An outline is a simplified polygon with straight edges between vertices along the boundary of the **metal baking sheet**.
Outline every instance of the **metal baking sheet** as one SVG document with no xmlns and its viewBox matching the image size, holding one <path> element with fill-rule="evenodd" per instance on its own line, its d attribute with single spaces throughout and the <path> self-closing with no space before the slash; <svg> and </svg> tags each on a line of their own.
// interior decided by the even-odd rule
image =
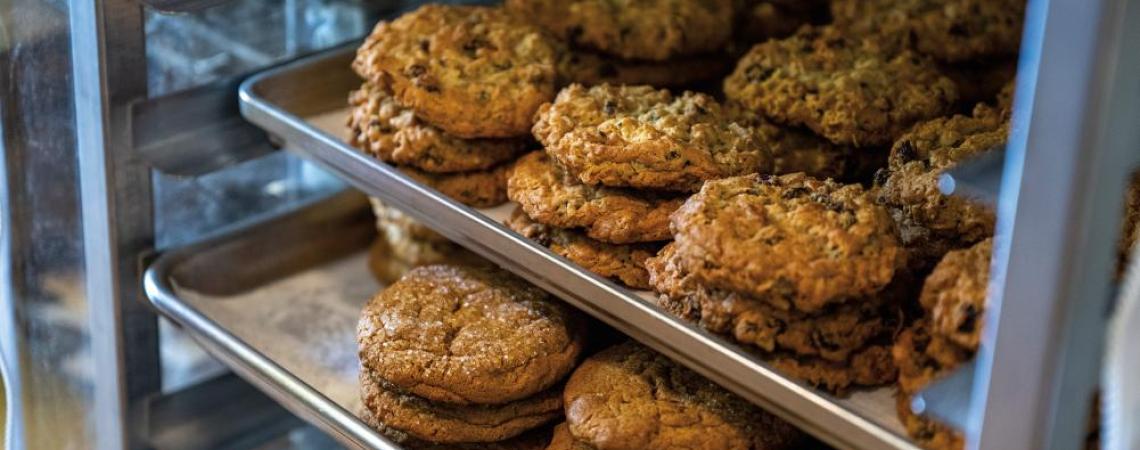
<svg viewBox="0 0 1140 450">
<path fill-rule="evenodd" d="M 839 399 L 778 374 L 760 360 L 724 340 L 674 318 L 646 300 L 648 293 L 636 293 L 592 274 L 501 226 L 510 205 L 484 211 L 468 208 L 408 178 L 390 166 L 354 150 L 344 142 L 347 94 L 362 82 L 349 68 L 354 51 L 348 46 L 263 72 L 244 82 L 240 90 L 241 111 L 248 120 L 266 130 L 286 148 L 320 164 L 369 195 L 376 196 L 405 211 L 437 231 L 611 325 L 802 428 L 838 448 L 917 449 L 905 436 L 895 414 L 893 387 L 855 393 L 846 398 Z"/>
</svg>

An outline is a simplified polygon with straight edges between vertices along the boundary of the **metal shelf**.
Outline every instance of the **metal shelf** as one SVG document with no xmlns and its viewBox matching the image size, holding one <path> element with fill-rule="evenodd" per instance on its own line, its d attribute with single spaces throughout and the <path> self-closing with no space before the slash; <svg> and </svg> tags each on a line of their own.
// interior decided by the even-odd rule
<svg viewBox="0 0 1140 450">
<path fill-rule="evenodd" d="M 349 69 L 353 48 L 342 48 L 266 71 L 244 82 L 240 92 L 242 115 L 277 138 L 288 149 L 318 163 L 366 193 L 384 199 L 458 243 L 521 276 L 593 316 L 609 324 L 800 427 L 832 445 L 842 448 L 911 449 L 916 448 L 902 433 L 894 411 L 893 387 L 857 392 L 846 398 L 837 398 L 780 375 L 756 357 L 733 344 L 676 319 L 646 300 L 648 293 L 633 292 L 594 275 L 500 225 L 508 206 L 492 210 L 477 210 L 465 207 L 406 177 L 392 167 L 360 153 L 342 141 L 347 93 L 361 82 Z"/>
</svg>

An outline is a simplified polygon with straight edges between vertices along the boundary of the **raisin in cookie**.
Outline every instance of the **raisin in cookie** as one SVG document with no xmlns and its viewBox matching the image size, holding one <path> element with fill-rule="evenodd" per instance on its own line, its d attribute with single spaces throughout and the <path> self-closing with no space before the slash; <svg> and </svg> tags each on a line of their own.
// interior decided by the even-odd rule
<svg viewBox="0 0 1140 450">
<path fill-rule="evenodd" d="M 479 403 L 502 403 L 524 398 L 551 387 L 573 368 L 583 345 L 583 322 L 574 310 L 555 300 L 543 291 L 504 271 L 488 267 L 461 267 L 439 265 L 416 268 L 372 299 L 365 308 L 357 330 L 361 364 L 376 377 L 402 391 L 434 401 L 462 404 Z"/>
<path fill-rule="evenodd" d="M 788 304 L 806 313 L 817 312 L 830 305 L 875 295 L 888 286 L 906 263 L 906 255 L 897 238 L 895 226 L 886 209 L 876 204 L 862 187 L 814 179 L 800 173 L 780 176 L 750 175 L 709 182 L 672 215 L 672 220 L 678 261 L 692 276 L 709 286 L 740 293 L 771 304 Z"/>
<path fill-rule="evenodd" d="M 739 61 L 735 71 L 723 82 L 726 97 L 781 124 L 807 127 L 835 143 L 860 147 L 873 147 L 887 144 L 917 122 L 943 115 L 954 105 L 958 96 L 955 84 L 940 73 L 932 63 L 906 50 L 895 52 L 885 50 L 872 40 L 848 36 L 831 27 L 805 28 L 793 36 L 780 40 L 771 40 L 755 46 Z"/>
<path fill-rule="evenodd" d="M 718 50 L 731 37 L 733 16 L 732 0 L 623 0 L 619 1 L 597 0 L 507 0 L 507 9 L 538 24 L 572 45 L 593 49 L 625 59 L 663 61 L 674 57 Z"/>
<path fill-rule="evenodd" d="M 410 167 L 398 167 L 400 171 L 414 180 L 432 188 L 462 204 L 477 208 L 486 208 L 499 205 L 507 201 L 506 179 L 510 164 L 504 164 L 486 170 L 441 174 L 424 172 Z"/>
<path fill-rule="evenodd" d="M 790 449 L 802 441 L 803 435 L 794 427 L 663 356 L 634 342 L 627 342 L 600 352 L 584 361 L 567 382 L 564 394 L 567 422 L 571 434 L 577 439 L 598 449 L 639 449 L 646 450 L 683 448 L 697 450 L 755 449 L 760 450 Z"/>
<path fill-rule="evenodd" d="M 454 136 L 464 138 L 489 137 L 509 137 L 525 135 L 535 109 L 554 96 L 556 49 L 547 34 L 498 8 L 428 4 L 389 22 L 379 22 L 358 52 L 353 66 L 369 80 L 389 87 L 398 102 L 414 111 L 416 116 Z"/>
<path fill-rule="evenodd" d="M 963 161 L 1004 145 L 1007 139 L 1008 123 L 992 108 L 979 104 L 973 116 L 958 115 L 921 123 L 896 141 L 891 151 L 887 168 L 877 173 L 875 182 L 879 201 L 887 207 L 898 224 L 903 244 L 909 249 L 918 263 L 926 267 L 932 266 L 948 250 L 969 246 L 993 234 L 995 219 L 994 208 L 980 202 L 958 196 L 943 195 L 938 186 L 938 179 L 941 173 Z"/>
<path fill-rule="evenodd" d="M 932 332 L 940 335 L 969 351 L 976 351 L 979 345 L 983 316 L 986 306 L 988 281 L 993 242 L 992 237 L 965 249 L 952 251 L 946 254 L 926 279 L 919 302 L 929 314 Z"/>
<path fill-rule="evenodd" d="M 708 95 L 686 92 L 678 96 L 647 86 L 616 86 L 604 85 L 587 88 L 580 85 L 572 85 L 560 91 L 554 103 L 541 106 L 532 132 L 554 159 L 585 184 L 688 191 L 695 190 L 705 180 L 771 170 L 771 154 L 745 119 L 736 116 L 736 109 L 724 107 Z"/>
<path fill-rule="evenodd" d="M 885 295 L 864 299 L 856 299 L 829 309 L 825 314 L 809 315 L 793 309 L 781 308 L 747 296 L 727 291 L 709 288 L 691 277 L 676 261 L 675 246 L 669 245 L 656 257 L 646 263 L 653 289 L 660 294 L 658 304 L 671 313 L 692 322 L 714 333 L 732 336 L 739 343 L 752 345 L 766 352 L 783 351 L 797 355 L 817 357 L 830 361 L 845 362 L 850 356 L 875 340 L 889 335 L 897 329 L 902 315 L 896 302 Z"/>
<path fill-rule="evenodd" d="M 525 237 L 535 241 L 561 256 L 600 276 L 616 280 L 629 287 L 636 289 L 649 289 L 649 276 L 645 266 L 646 260 L 653 256 L 660 246 L 652 244 L 611 244 L 595 240 L 573 230 L 555 228 L 535 222 L 528 217 L 522 209 L 516 209 L 507 223 L 508 227 Z"/>
<path fill-rule="evenodd" d="M 386 91 L 369 82 L 365 82 L 361 89 L 351 92 L 349 102 L 352 109 L 348 122 L 351 144 L 377 158 L 388 163 L 413 167 L 426 172 L 443 173 L 482 170 L 511 159 L 525 150 L 528 144 L 527 139 L 463 139 L 452 136 L 417 119 L 411 110 L 402 106 Z"/>
<path fill-rule="evenodd" d="M 366 409 L 384 426 L 402 432 L 415 439 L 435 443 L 497 442 L 512 438 L 557 419 L 562 413 L 562 402 L 560 389 L 550 389 L 531 397 L 497 405 L 456 405 L 432 402 L 413 395 L 403 394 L 390 389 L 384 382 L 363 371 L 360 376 L 362 401 Z"/>
<path fill-rule="evenodd" d="M 671 236 L 669 229 L 669 215 L 681 205 L 683 199 L 672 196 L 638 192 L 623 189 L 585 186 L 568 177 L 544 152 L 534 152 L 520 158 L 511 170 L 508 180 L 508 196 L 519 204 L 529 217 L 537 222 L 561 228 L 583 228 L 589 237 L 602 241 L 619 244 L 668 240 Z"/>
<path fill-rule="evenodd" d="M 989 58 L 1005 57 L 1017 54 L 1025 8 L 1026 0 L 832 0 L 831 11 L 836 25 L 852 33 L 877 36 L 911 47 L 920 52 L 948 62 L 959 62 Z"/>
</svg>

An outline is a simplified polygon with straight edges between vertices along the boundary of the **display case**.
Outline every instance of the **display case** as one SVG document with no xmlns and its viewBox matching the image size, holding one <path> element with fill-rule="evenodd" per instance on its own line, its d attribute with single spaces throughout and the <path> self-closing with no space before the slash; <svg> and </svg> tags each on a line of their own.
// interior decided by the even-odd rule
<svg viewBox="0 0 1140 450">
<path fill-rule="evenodd" d="M 420 2 L 348 0 L 93 0 L 70 2 L 17 0 L 0 11 L 3 161 L 0 234 L 0 347 L 7 404 L 6 445 L 10 448 L 399 448 L 357 418 L 356 358 L 352 332 L 361 306 L 378 287 L 363 263 L 373 229 L 364 194 L 384 199 L 448 238 L 840 449 L 917 448 L 898 423 L 891 387 L 833 397 L 775 372 L 762 359 L 654 307 L 647 292 L 632 291 L 592 274 L 504 227 L 510 206 L 475 210 L 460 204 L 345 144 L 346 95 L 361 82 L 348 67 L 359 40 L 374 24 Z M 1115 250 L 1126 180 L 1140 158 L 1140 87 L 1134 82 L 1140 72 L 1140 3 L 1126 0 L 1032 1 L 1026 7 L 1009 144 L 995 157 L 974 161 L 942 175 L 942 190 L 992 201 L 998 217 L 982 345 L 974 361 L 925 391 L 911 404 L 965 430 L 969 448 L 1009 450 L 1080 447 L 1104 357 L 1106 325 L 1113 311 Z"/>
</svg>

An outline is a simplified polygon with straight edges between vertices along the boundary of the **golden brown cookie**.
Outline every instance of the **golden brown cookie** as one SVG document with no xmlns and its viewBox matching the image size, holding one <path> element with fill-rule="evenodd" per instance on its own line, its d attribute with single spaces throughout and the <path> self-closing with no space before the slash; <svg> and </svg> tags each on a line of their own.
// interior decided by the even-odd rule
<svg viewBox="0 0 1140 450">
<path fill-rule="evenodd" d="M 782 124 L 806 127 L 838 144 L 866 147 L 885 146 L 915 123 L 943 115 L 954 105 L 958 97 L 957 88 L 951 80 L 942 75 L 932 63 L 906 50 L 896 52 L 883 49 L 873 40 L 848 36 L 831 27 L 804 28 L 791 37 L 755 45 L 738 63 L 735 70 L 724 82 L 725 97 Z"/>
<path fill-rule="evenodd" d="M 993 239 L 989 238 L 966 249 L 952 251 L 946 254 L 926 279 L 921 294 L 920 303 L 928 313 L 930 320 L 931 332 L 940 335 L 971 352 L 978 349 L 986 304 Z"/>
<path fill-rule="evenodd" d="M 734 28 L 734 46 L 742 47 L 741 52 L 746 51 L 754 44 L 771 39 L 782 38 L 792 34 L 805 24 L 826 22 L 829 17 L 827 0 L 803 0 L 781 1 L 757 0 L 735 0 L 736 18 Z"/>
<path fill-rule="evenodd" d="M 739 105 L 730 102 L 726 107 L 734 110 L 736 116 L 754 128 L 760 141 L 769 149 L 773 159 L 772 173 L 783 174 L 803 172 L 810 176 L 818 178 L 832 178 L 846 180 L 856 175 L 870 151 L 863 149 L 857 150 L 851 147 L 835 145 L 807 130 L 776 125 L 755 113 L 744 109 Z"/>
<path fill-rule="evenodd" d="M 662 61 L 626 60 L 585 50 L 566 48 L 561 52 L 557 67 L 558 71 L 559 86 L 565 86 L 576 83 L 588 86 L 603 84 L 624 85 L 649 85 L 662 88 L 673 88 L 690 86 L 699 82 L 722 78 L 732 68 L 732 61 L 725 55 L 718 53 L 691 56 Z"/>
<path fill-rule="evenodd" d="M 907 432 L 923 450 L 962 450 L 964 446 L 964 439 L 961 433 L 946 425 L 928 417 L 914 414 L 910 408 L 910 396 L 900 393 L 896 400 L 896 410 L 899 418 Z"/>
<path fill-rule="evenodd" d="M 845 395 L 851 388 L 881 386 L 895 381 L 897 373 L 888 345 L 871 345 L 852 354 L 848 361 L 843 363 L 815 358 L 784 354 L 765 355 L 765 362 L 775 370 L 789 377 L 801 380 L 814 387 L 828 391 L 837 395 Z"/>
<path fill-rule="evenodd" d="M 384 285 L 389 285 L 395 282 L 414 266 L 409 263 L 392 256 L 391 251 L 386 239 L 381 236 L 374 240 L 369 250 L 368 261 L 368 266 L 371 273 L 374 277 Z"/>
<path fill-rule="evenodd" d="M 569 427 L 565 422 L 554 426 L 553 436 L 546 450 L 595 450 L 595 448 L 574 438 L 572 434 L 570 434 Z"/>
<path fill-rule="evenodd" d="M 503 164 L 487 170 L 442 174 L 427 173 L 408 167 L 398 167 L 401 172 L 418 182 L 434 189 L 460 203 L 475 208 L 487 208 L 499 205 L 507 201 L 506 179 L 510 164 Z"/>
<path fill-rule="evenodd" d="M 932 334 L 929 320 L 924 317 L 902 331 L 896 339 L 891 349 L 891 355 L 899 371 L 898 381 L 900 392 L 913 395 L 934 381 L 950 373 L 950 371 L 971 358 L 973 353 L 954 344 L 942 336 Z"/>
<path fill-rule="evenodd" d="M 482 443 L 460 443 L 442 444 L 429 442 L 414 438 L 406 433 L 393 429 L 378 421 L 372 413 L 366 407 L 362 407 L 357 413 L 359 418 L 382 435 L 407 450 L 544 450 L 551 441 L 553 430 L 545 426 L 537 428 L 512 438 L 503 441 Z"/>
<path fill-rule="evenodd" d="M 523 136 L 529 128 L 534 110 L 554 96 L 556 49 L 548 36 L 538 29 L 498 8 L 428 4 L 389 22 L 379 22 L 358 52 L 353 67 L 367 79 L 390 88 L 398 102 L 414 111 L 416 116 L 454 136 L 462 138 Z"/>
<path fill-rule="evenodd" d="M 675 196 L 661 195 L 624 189 L 586 186 L 569 177 L 544 152 L 534 152 L 521 157 L 511 170 L 508 180 L 508 194 L 534 221 L 560 228 L 582 228 L 592 239 L 619 244 L 670 240 L 669 215 L 682 204 L 683 199 Z"/>
<path fill-rule="evenodd" d="M 716 51 L 728 40 L 732 31 L 733 9 L 731 0 L 625 0 L 616 2 L 601 0 L 508 0 L 505 4 L 507 9 L 538 24 L 572 45 L 596 50 L 625 59 L 661 61 L 680 56 Z"/>
<path fill-rule="evenodd" d="M 397 239 L 411 239 L 432 242 L 451 242 L 446 238 L 425 225 L 414 219 L 402 211 L 385 203 L 384 201 L 374 197 L 369 197 L 373 213 L 376 217 L 377 230 L 382 234 Z"/>
<path fill-rule="evenodd" d="M 873 35 L 913 48 L 920 52 L 945 61 L 958 62 L 988 58 L 1008 57 L 1017 53 L 1021 35 L 1022 20 L 1025 12 L 1025 0 L 832 0 L 831 11 L 836 25 L 856 34 Z"/>
<path fill-rule="evenodd" d="M 688 92 L 675 96 L 665 90 L 658 90 L 648 86 L 616 86 L 604 85 L 587 88 L 580 85 L 571 85 L 560 92 L 553 104 L 543 105 L 537 113 L 533 133 L 552 157 L 585 184 L 688 191 L 695 190 L 705 180 L 770 170 L 771 155 L 746 120 L 737 116 L 735 108 L 726 108 L 708 95 Z"/>
<path fill-rule="evenodd" d="M 515 209 L 506 225 L 523 236 L 551 249 L 552 252 L 565 258 L 600 276 L 613 279 L 629 287 L 636 289 L 649 289 L 649 282 L 645 264 L 646 260 L 653 256 L 661 246 L 653 244 L 611 244 L 595 240 L 576 231 L 556 228 L 534 222 L 520 209 Z"/>
<path fill-rule="evenodd" d="M 902 315 L 896 301 L 885 294 L 865 299 L 856 299 L 832 308 L 820 315 L 811 315 L 795 310 L 780 309 L 764 302 L 740 294 L 706 287 L 692 277 L 677 264 L 674 246 L 669 245 L 656 257 L 649 260 L 646 264 L 653 287 L 660 295 L 657 304 L 668 311 L 714 333 L 732 336 L 737 342 L 752 345 L 766 352 L 783 351 L 797 355 L 815 357 L 830 361 L 843 362 L 874 340 L 888 336 L 897 329 Z"/>
<path fill-rule="evenodd" d="M 708 380 L 637 343 L 627 342 L 603 351 L 585 360 L 567 382 L 564 394 L 567 421 L 571 434 L 577 439 L 602 450 L 635 449 L 645 450 L 682 448 L 695 450 L 734 449 L 789 449 L 801 442 L 803 436 L 796 428 L 727 391 Z"/>
<path fill-rule="evenodd" d="M 499 405 L 456 405 L 431 402 L 417 396 L 399 393 L 389 389 L 379 380 L 362 370 L 360 377 L 362 401 L 376 421 L 388 428 L 400 431 L 417 440 L 443 444 L 481 442 L 497 442 L 512 438 L 557 419 L 562 413 L 562 400 L 558 389 L 547 390 L 534 396 Z"/>
<path fill-rule="evenodd" d="M 376 377 L 402 391 L 434 401 L 461 404 L 497 404 L 524 398 L 551 387 L 573 368 L 583 345 L 583 321 L 574 310 L 554 299 L 540 289 L 502 270 L 488 267 L 466 267 L 437 265 L 415 268 L 375 297 L 365 308 L 358 326 L 357 337 L 362 365 Z"/>
<path fill-rule="evenodd" d="M 527 139 L 514 138 L 506 139 L 463 139 L 452 136 L 416 118 L 411 110 L 402 106 L 386 91 L 366 81 L 360 89 L 351 93 L 349 99 L 352 109 L 348 122 L 351 144 L 377 158 L 388 163 L 413 167 L 426 172 L 445 173 L 482 170 L 511 159 L 526 150 L 529 144 Z"/>
<path fill-rule="evenodd" d="M 1005 86 L 1009 85 L 1016 75 L 1017 65 L 1017 60 L 1004 60 L 971 62 L 952 64 L 939 64 L 940 71 L 954 82 L 959 91 L 958 110 L 966 113 L 970 112 L 977 103 L 993 103 L 998 98 Z"/>
<path fill-rule="evenodd" d="M 821 181 L 798 173 L 780 176 L 748 175 L 709 182 L 672 215 L 672 220 L 678 261 L 692 276 L 711 287 L 737 292 L 785 309 L 793 307 L 807 313 L 815 313 L 830 305 L 875 295 L 889 285 L 906 262 L 906 255 L 896 236 L 895 226 L 886 209 L 879 206 L 859 185 L 842 185 L 832 181 Z"/>
<path fill-rule="evenodd" d="M 973 116 L 957 115 L 921 123 L 896 141 L 891 151 L 887 168 L 875 175 L 878 200 L 887 207 L 898 224 L 902 241 L 919 265 L 930 267 L 947 251 L 968 246 L 992 235 L 995 219 L 993 207 L 959 196 L 944 196 L 938 188 L 938 179 L 941 173 L 964 161 L 1004 145 L 1007 140 L 1008 124 L 995 110 L 979 104 Z"/>
<path fill-rule="evenodd" d="M 1123 277 L 1128 265 L 1132 250 L 1139 237 L 1140 226 L 1140 170 L 1132 174 L 1129 179 L 1125 196 L 1125 203 L 1121 228 L 1121 232 L 1117 247 L 1117 254 L 1116 275 L 1118 279 Z"/>
</svg>

